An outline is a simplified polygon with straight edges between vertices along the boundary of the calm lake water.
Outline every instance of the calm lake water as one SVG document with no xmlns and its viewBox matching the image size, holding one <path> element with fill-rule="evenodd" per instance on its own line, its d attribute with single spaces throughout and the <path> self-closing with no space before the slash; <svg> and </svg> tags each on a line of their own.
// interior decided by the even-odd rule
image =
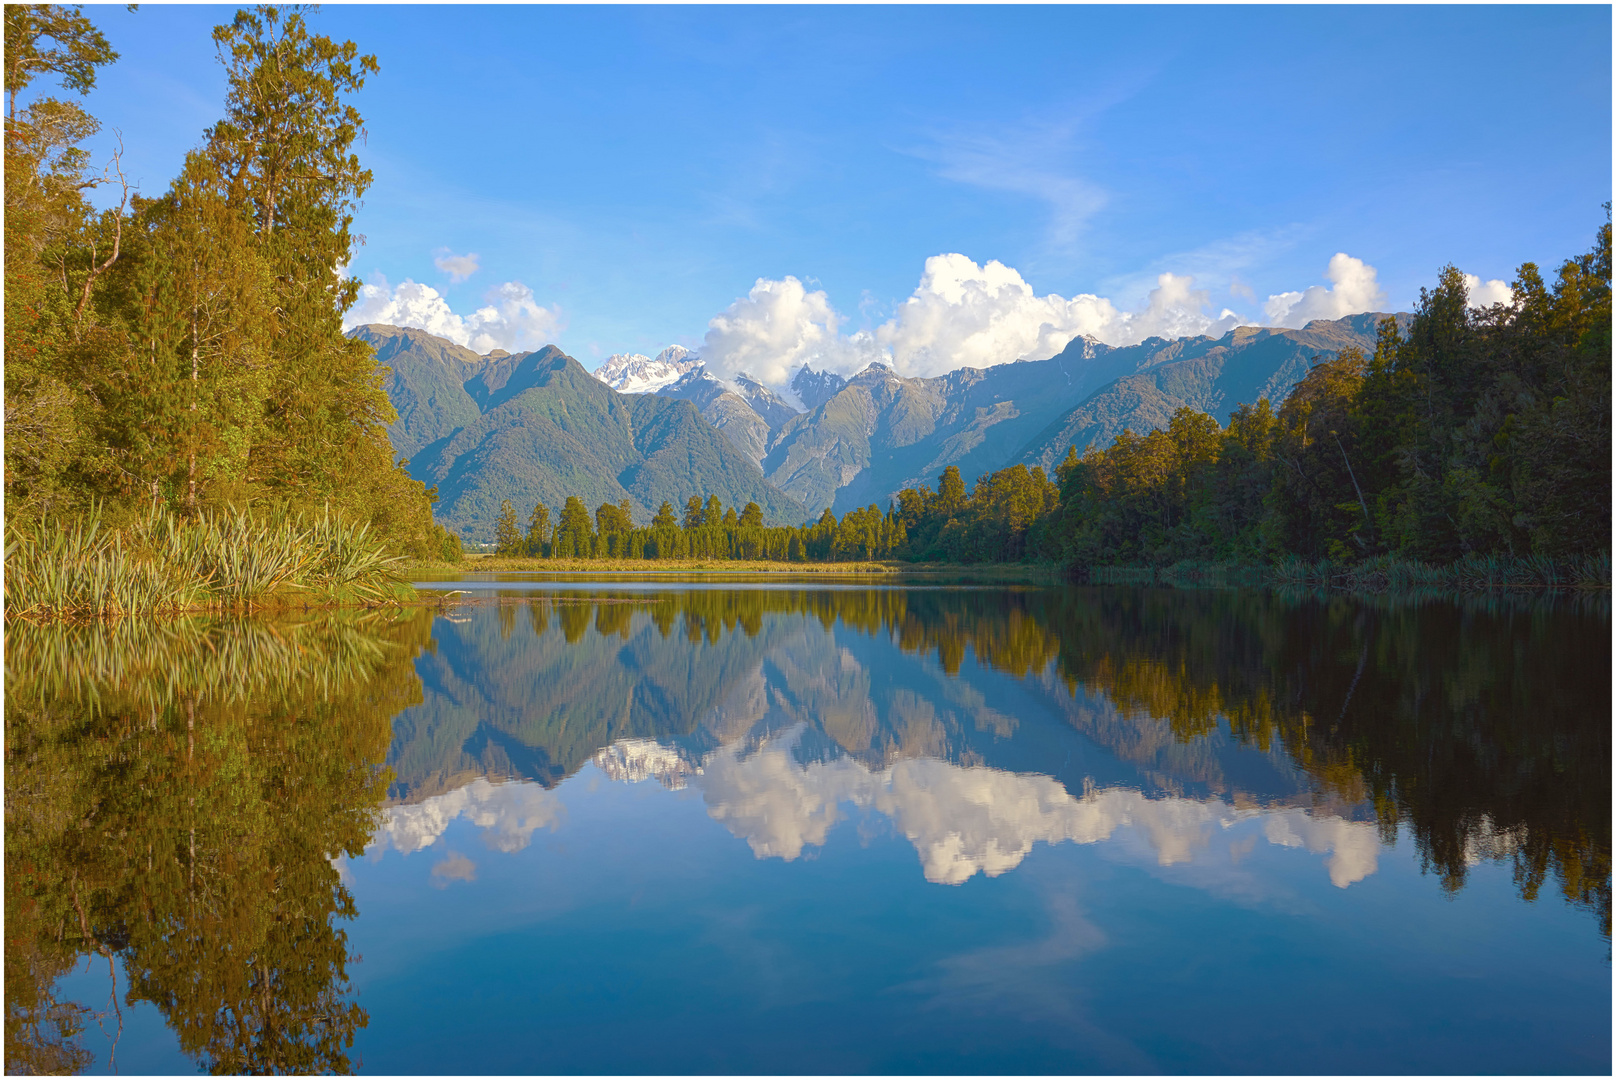
<svg viewBox="0 0 1616 1080">
<path fill-rule="evenodd" d="M 469 582 L 438 611 L 8 631 L 6 663 L 6 1056 L 8 1071 L 350 1071 L 387 1073 L 1609 1073 L 1611 1063 L 1611 647 L 1608 597 L 1592 602 L 1357 601 L 1230 591 L 657 582 Z"/>
</svg>

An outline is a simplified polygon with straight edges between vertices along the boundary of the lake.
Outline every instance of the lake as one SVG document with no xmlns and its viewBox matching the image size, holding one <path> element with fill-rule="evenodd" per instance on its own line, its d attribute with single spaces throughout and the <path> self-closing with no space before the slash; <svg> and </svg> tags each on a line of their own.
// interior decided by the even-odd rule
<svg viewBox="0 0 1616 1080">
<path fill-rule="evenodd" d="M 207 618 L 87 627 L 8 627 L 6 697 L 6 1051 L 8 1071 L 498 1073 L 1608 1073 L 1611 1068 L 1611 647 L 1609 599 L 1330 598 L 1259 591 L 889 584 L 841 581 L 705 582 L 645 579 L 435 583 L 435 607 L 272 620 Z"/>
</svg>

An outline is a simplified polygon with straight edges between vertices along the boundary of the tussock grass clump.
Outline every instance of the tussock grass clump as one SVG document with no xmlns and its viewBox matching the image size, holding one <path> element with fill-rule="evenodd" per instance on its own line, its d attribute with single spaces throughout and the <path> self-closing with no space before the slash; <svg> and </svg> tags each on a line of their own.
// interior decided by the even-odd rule
<svg viewBox="0 0 1616 1080">
<path fill-rule="evenodd" d="M 238 510 L 181 517 L 159 504 L 131 527 L 121 530 L 104 529 L 98 507 L 69 524 L 42 520 L 22 529 L 7 529 L 5 556 L 5 615 L 38 620 L 100 618 L 183 612 L 352 603 L 382 603 L 399 597 L 398 561 L 363 523 L 348 522 L 327 513 L 309 523 L 302 515 Z"/>
</svg>

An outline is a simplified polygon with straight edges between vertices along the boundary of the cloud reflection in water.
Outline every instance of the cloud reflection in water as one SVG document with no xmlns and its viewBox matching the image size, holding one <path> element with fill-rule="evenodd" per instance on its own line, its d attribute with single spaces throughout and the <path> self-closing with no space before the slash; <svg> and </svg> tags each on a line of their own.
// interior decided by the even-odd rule
<svg viewBox="0 0 1616 1080">
<path fill-rule="evenodd" d="M 823 846 L 847 807 L 884 816 L 916 848 L 926 881 L 957 886 L 979 873 L 993 878 L 1019 866 L 1037 842 L 1094 844 L 1132 833 L 1149 845 L 1161 867 L 1192 862 L 1217 833 L 1244 822 L 1258 823 L 1268 843 L 1324 855 L 1331 882 L 1342 889 L 1376 872 L 1380 843 L 1375 826 L 1297 807 L 1239 808 L 1217 799 L 1151 798 L 1132 788 L 1112 787 L 1074 796 L 1055 778 L 922 757 L 904 759 L 878 770 L 851 756 L 802 763 L 794 753 L 806 727 L 800 724 L 752 749 L 742 740 L 720 747 L 695 764 L 678 748 L 643 739 L 620 741 L 596 753 L 595 765 L 607 778 L 630 783 L 653 779 L 674 790 L 697 789 L 711 817 L 747 843 L 757 857 L 795 860 L 808 848 Z M 559 795 L 533 783 L 494 784 L 480 778 L 455 791 L 385 810 L 374 850 L 392 848 L 406 855 L 433 846 L 455 819 L 463 816 L 483 829 L 487 846 L 506 853 L 526 848 L 535 829 L 558 827 L 566 813 Z"/>
</svg>

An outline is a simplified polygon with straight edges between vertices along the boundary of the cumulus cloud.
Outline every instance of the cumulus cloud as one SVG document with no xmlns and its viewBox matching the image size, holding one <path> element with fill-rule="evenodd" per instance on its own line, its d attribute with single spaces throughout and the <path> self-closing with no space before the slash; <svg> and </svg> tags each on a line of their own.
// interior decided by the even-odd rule
<svg viewBox="0 0 1616 1080">
<path fill-rule="evenodd" d="M 730 380 L 743 371 L 771 386 L 785 386 L 804 362 L 819 370 L 857 371 L 877 356 L 867 342 L 838 334 L 841 319 L 822 290 L 810 292 L 798 278 L 789 275 L 782 280 L 758 279 L 746 297 L 737 300 L 710 321 L 701 354 L 709 371 L 719 379 Z"/>
<path fill-rule="evenodd" d="M 455 255 L 448 248 L 438 250 L 435 254 L 434 264 L 439 270 L 449 274 L 452 283 L 458 283 L 465 280 L 479 270 L 479 257 L 475 252 L 464 255 Z"/>
<path fill-rule="evenodd" d="M 983 266 L 958 253 L 927 258 L 920 284 L 889 321 L 875 330 L 873 337 L 900 374 L 912 377 L 936 376 L 962 366 L 983 367 L 1018 359 L 1045 359 L 1058 353 L 1072 338 L 1083 334 L 1116 336 L 1121 316 L 1109 300 L 1086 294 L 1067 299 L 1054 294 L 1039 298 L 1016 270 L 994 260 Z"/>
<path fill-rule="evenodd" d="M 1325 276 L 1333 287 L 1312 286 L 1301 292 L 1287 292 L 1271 295 L 1263 309 L 1270 325 L 1299 328 L 1316 319 L 1337 319 L 1354 314 L 1382 309 L 1386 303 L 1386 295 L 1378 283 L 1376 269 L 1357 258 L 1338 252 L 1330 260 Z"/>
<path fill-rule="evenodd" d="M 542 827 L 556 828 L 565 815 L 564 807 L 553 794 L 535 783 L 494 784 L 481 777 L 465 787 L 412 804 L 386 808 L 374 842 L 383 851 L 389 846 L 405 855 L 428 848 L 437 842 L 453 821 L 463 816 L 482 829 L 484 842 L 495 851 L 514 852 L 529 846 L 533 832 Z"/>
<path fill-rule="evenodd" d="M 1486 308 L 1498 304 L 1510 305 L 1513 301 L 1513 291 L 1504 281 L 1496 279 L 1485 281 L 1475 275 L 1463 274 L 1467 292 L 1467 304 L 1472 307 Z"/>
<path fill-rule="evenodd" d="M 436 888 L 444 888 L 452 880 L 471 882 L 476 880 L 476 864 L 471 860 L 456 852 L 450 852 L 447 857 L 435 865 L 431 871 L 432 882 Z"/>
<path fill-rule="evenodd" d="M 1379 844 L 1374 826 L 1294 808 L 1242 812 L 1216 799 L 1150 798 L 1138 791 L 1117 786 L 1074 797 L 1053 777 L 1013 773 L 985 766 L 964 766 L 934 758 L 907 758 L 878 771 L 849 756 L 800 764 L 793 753 L 804 724 L 746 755 L 738 742 L 713 752 L 688 782 L 701 791 L 710 816 L 746 842 L 758 858 L 798 859 L 807 848 L 824 845 L 845 804 L 884 815 L 916 849 L 926 881 L 957 886 L 979 873 L 992 878 L 1017 867 L 1038 843 L 1100 844 L 1124 829 L 1147 844 L 1163 868 L 1212 858 L 1209 840 L 1215 828 L 1227 829 L 1246 820 L 1260 820 L 1268 842 L 1328 856 L 1324 863 L 1333 884 L 1342 889 L 1376 872 Z"/>
<path fill-rule="evenodd" d="M 1073 338 L 1086 335 L 1113 346 L 1132 345 L 1152 336 L 1221 335 L 1243 321 L 1230 309 L 1213 310 L 1209 291 L 1196 288 L 1193 276 L 1162 273 L 1138 310 L 1121 310 L 1112 300 L 1092 294 L 1039 296 L 1017 270 L 993 259 L 982 265 L 963 255 L 952 252 L 927 258 L 919 285 L 886 322 L 866 331 L 841 333 L 843 320 L 823 291 L 809 291 L 797 278 L 759 279 L 750 292 L 711 321 L 702 355 L 713 375 L 729 381 L 742 370 L 778 389 L 786 386 L 801 364 L 850 376 L 874 361 L 885 363 L 905 377 L 934 377 L 962 367 L 986 367 L 1013 361 L 1046 359 L 1060 352 Z"/>
<path fill-rule="evenodd" d="M 1301 847 L 1313 853 L 1327 853 L 1326 865 L 1332 884 L 1339 888 L 1345 888 L 1377 872 L 1380 844 L 1374 824 L 1348 821 L 1337 817 L 1313 816 L 1297 808 L 1268 815 L 1264 823 L 1264 837 L 1272 844 L 1289 847 Z"/>
<path fill-rule="evenodd" d="M 454 314 L 446 298 L 434 288 L 408 279 L 393 288 L 379 272 L 361 287 L 357 302 L 344 316 L 343 329 L 373 323 L 418 328 L 485 354 L 497 348 L 515 352 L 540 347 L 555 336 L 564 325 L 559 307 L 546 308 L 538 303 L 531 288 L 514 280 L 491 288 L 483 295 L 483 305 L 468 315 Z"/>
</svg>

